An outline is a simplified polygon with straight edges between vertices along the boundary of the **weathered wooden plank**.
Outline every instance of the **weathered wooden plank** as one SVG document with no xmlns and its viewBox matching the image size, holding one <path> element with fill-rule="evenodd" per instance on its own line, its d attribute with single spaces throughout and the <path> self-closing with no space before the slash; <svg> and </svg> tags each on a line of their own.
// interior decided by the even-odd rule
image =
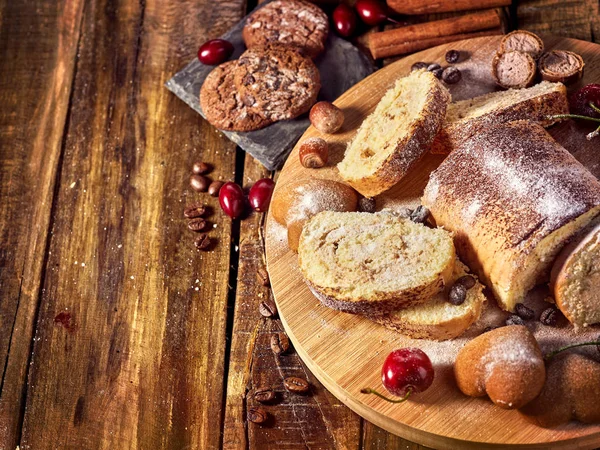
<svg viewBox="0 0 600 450">
<path fill-rule="evenodd" d="M 84 1 L 52 2 L 42 0 L 20 1 L 2 0 L 0 4 L 0 127 L 0 374 L 0 449 L 14 449 L 18 442 L 23 411 L 25 386 L 40 288 L 42 281 L 50 218 L 72 83 Z"/>
<path fill-rule="evenodd" d="M 220 34 L 240 17 L 245 6 L 242 0 L 181 2 L 117 0 L 97 0 L 86 5 L 70 118 L 52 223 L 52 232 L 34 348 L 21 449 L 66 448 L 146 449 L 169 448 L 219 448 L 221 433 L 231 222 L 218 212 L 216 199 L 192 193 L 188 188 L 189 171 L 195 158 L 215 163 L 214 178 L 232 179 L 234 175 L 234 147 L 163 87 L 164 82 L 194 54 L 200 41 Z M 216 209 L 210 220 L 218 226 L 210 233 L 217 244 L 211 252 L 202 253 L 193 248 L 194 234 L 187 230 L 182 211 L 187 203 L 201 198 Z"/>
<path fill-rule="evenodd" d="M 401 438 L 390 433 L 370 423 L 366 422 L 366 425 L 363 430 L 363 450 L 395 450 L 399 449 L 406 450 L 430 450 L 429 446 L 428 448 Z"/>
<path fill-rule="evenodd" d="M 599 14 L 599 2 L 595 0 L 572 0 L 567 2 L 560 0 L 524 0 L 517 3 L 518 27 L 540 33 L 549 33 L 567 37 L 597 42 L 600 37 L 598 32 Z"/>
<path fill-rule="evenodd" d="M 264 249 L 260 232 L 263 216 L 255 213 L 241 223 L 239 251 L 240 255 L 231 352 L 229 358 L 229 370 L 224 428 L 224 448 L 284 449 L 289 448 L 325 448 L 358 449 L 360 440 L 360 419 L 327 391 L 310 372 L 294 352 L 280 357 L 275 356 L 270 347 L 270 334 L 284 330 L 279 320 L 264 318 L 257 312 L 260 301 L 274 302 L 270 289 L 257 281 L 257 271 L 264 266 Z M 248 408 L 261 405 L 252 398 L 253 389 L 266 385 L 276 390 L 277 398 L 274 404 L 263 406 L 271 416 L 269 423 L 263 426 L 247 422 L 246 415 Z M 310 395 L 303 396 L 289 393 L 282 387 L 283 377 L 298 376 L 309 380 L 312 386 Z M 246 156 L 244 183 L 248 188 L 255 180 L 269 175 L 252 157 Z"/>
</svg>

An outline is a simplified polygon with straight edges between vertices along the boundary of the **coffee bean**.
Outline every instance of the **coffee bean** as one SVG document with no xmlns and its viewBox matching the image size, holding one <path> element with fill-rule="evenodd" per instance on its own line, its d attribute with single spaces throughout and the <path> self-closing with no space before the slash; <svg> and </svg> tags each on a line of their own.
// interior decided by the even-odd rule
<svg viewBox="0 0 600 450">
<path fill-rule="evenodd" d="M 460 70 L 455 67 L 450 66 L 445 69 L 444 69 L 441 75 L 441 79 L 447 84 L 454 84 L 460 81 L 462 77 L 462 74 Z"/>
<path fill-rule="evenodd" d="M 457 62 L 460 58 L 460 52 L 456 50 L 448 50 L 445 55 L 445 59 L 448 63 L 452 64 Z"/>
<path fill-rule="evenodd" d="M 188 228 L 192 231 L 196 232 L 200 232 L 204 230 L 206 228 L 207 224 L 206 220 L 200 217 L 196 218 L 195 218 L 188 221 Z"/>
<path fill-rule="evenodd" d="M 434 75 L 436 78 L 441 79 L 443 74 L 443 69 L 439 68 L 441 69 L 436 69 L 431 71 Z"/>
<path fill-rule="evenodd" d="M 210 184 L 208 178 L 205 177 L 201 175 L 192 175 L 190 178 L 190 184 L 192 188 L 196 191 L 201 192 L 206 192 Z"/>
<path fill-rule="evenodd" d="M 428 69 L 426 68 L 430 65 L 428 63 L 422 62 L 415 62 L 411 67 L 411 71 L 419 70 L 424 69 Z"/>
<path fill-rule="evenodd" d="M 263 408 L 259 407 L 253 407 L 249 408 L 247 413 L 247 417 L 249 421 L 257 424 L 262 424 L 266 422 L 268 418 L 268 414 Z"/>
<path fill-rule="evenodd" d="M 194 204 L 187 206 L 184 210 L 184 216 L 191 219 L 194 218 L 203 217 L 206 213 L 206 207 L 200 203 L 194 203 Z"/>
<path fill-rule="evenodd" d="M 524 325 L 524 322 L 522 318 L 515 314 L 512 314 L 506 319 L 505 324 L 508 325 Z"/>
<path fill-rule="evenodd" d="M 220 190 L 224 183 L 224 182 L 216 180 L 211 183 L 208 187 L 208 193 L 213 197 L 218 197 L 219 193 Z"/>
<path fill-rule="evenodd" d="M 493 326 L 487 326 L 487 327 L 483 329 L 482 334 L 485 333 L 486 333 L 495 329 L 499 327 Z"/>
<path fill-rule="evenodd" d="M 470 275 L 466 275 L 461 277 L 454 283 L 456 284 L 460 284 L 464 286 L 467 290 L 471 289 L 476 283 L 476 281 L 474 277 Z"/>
<path fill-rule="evenodd" d="M 455 283 L 451 288 L 449 292 L 448 299 L 449 303 L 456 306 L 461 305 L 465 301 L 467 294 L 467 288 L 463 285 L 459 283 Z"/>
<path fill-rule="evenodd" d="M 275 398 L 275 392 L 271 389 L 266 387 L 262 387 L 256 389 L 253 394 L 253 399 L 261 403 L 268 403 L 274 400 Z"/>
<path fill-rule="evenodd" d="M 208 235 L 203 233 L 195 240 L 195 247 L 199 250 L 206 250 L 210 247 L 211 243 L 211 239 Z"/>
<path fill-rule="evenodd" d="M 529 320 L 533 319 L 535 315 L 534 311 L 523 304 L 518 302 L 515 306 L 515 311 L 517 315 L 521 318 L 525 320 Z"/>
<path fill-rule="evenodd" d="M 416 223 L 425 223 L 428 218 L 430 214 L 430 213 L 429 209 L 422 205 L 418 207 L 413 211 L 412 212 L 409 219 Z"/>
<path fill-rule="evenodd" d="M 285 333 L 281 332 L 282 333 L 276 333 L 271 336 L 271 340 L 270 342 L 271 348 L 274 354 L 278 356 L 282 355 L 288 351 L 290 346 L 289 339 Z"/>
<path fill-rule="evenodd" d="M 270 281 L 268 273 L 266 269 L 262 267 L 260 267 L 257 272 L 257 278 L 259 281 L 263 286 L 268 286 L 270 285 Z"/>
<path fill-rule="evenodd" d="M 309 383 L 305 380 L 301 378 L 297 377 L 289 377 L 284 379 L 284 386 L 289 392 L 296 393 L 305 393 L 309 391 L 310 387 Z"/>
<path fill-rule="evenodd" d="M 273 303 L 269 301 L 261 301 L 259 304 L 259 311 L 262 316 L 267 318 L 271 318 L 277 315 L 277 309 L 274 303 Z"/>
<path fill-rule="evenodd" d="M 434 63 L 427 65 L 427 71 L 431 71 L 431 72 L 435 70 L 441 69 L 441 68 L 440 64 Z"/>
<path fill-rule="evenodd" d="M 211 171 L 211 166 L 208 164 L 204 162 L 195 162 L 192 168 L 192 172 L 197 175 L 203 175 Z"/>
<path fill-rule="evenodd" d="M 376 201 L 374 198 L 368 197 L 364 197 L 359 200 L 358 206 L 358 210 L 362 212 L 373 213 L 376 211 Z"/>
<path fill-rule="evenodd" d="M 549 307 L 542 312 L 539 319 L 542 324 L 549 326 L 556 326 L 558 321 L 559 315 L 557 309 L 554 307 Z"/>
</svg>

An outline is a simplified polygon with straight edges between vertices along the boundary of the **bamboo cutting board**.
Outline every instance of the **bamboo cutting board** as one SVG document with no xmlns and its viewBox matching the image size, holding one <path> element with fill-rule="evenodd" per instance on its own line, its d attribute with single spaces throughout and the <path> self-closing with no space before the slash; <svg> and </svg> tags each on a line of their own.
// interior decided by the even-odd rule
<svg viewBox="0 0 600 450">
<path fill-rule="evenodd" d="M 360 415 L 379 426 L 404 438 L 435 448 L 498 448 L 510 445 L 516 448 L 591 448 L 600 446 L 600 425 L 584 425 L 574 422 L 555 429 L 544 429 L 528 423 L 518 411 L 501 410 L 485 398 L 474 399 L 464 396 L 455 385 L 452 366 L 457 351 L 469 339 L 479 334 L 484 325 L 503 322 L 505 316 L 494 305 L 489 306 L 481 323 L 456 340 L 441 343 L 423 340 L 412 340 L 360 317 L 335 311 L 322 306 L 304 284 L 298 268 L 296 254 L 288 250 L 285 228 L 275 222 L 269 213 L 266 236 L 267 260 L 272 286 L 282 321 L 297 351 L 315 375 L 335 396 Z M 454 99 L 459 100 L 483 94 L 496 89 L 489 73 L 489 67 L 500 37 L 484 37 L 436 47 L 405 58 L 380 70 L 345 93 L 334 103 L 345 111 L 345 125 L 336 135 L 324 136 L 310 127 L 300 141 L 313 136 L 322 136 L 330 143 L 330 162 L 328 167 L 317 170 L 305 169 L 299 163 L 297 146 L 292 152 L 279 177 L 274 195 L 278 195 L 287 184 L 298 179 L 315 177 L 340 180 L 335 165 L 341 160 L 346 145 L 364 119 L 375 107 L 381 97 L 397 78 L 408 74 L 412 64 L 419 61 L 444 63 L 445 52 L 452 48 L 461 50 L 463 56 L 457 65 L 463 73 L 462 81 L 450 87 Z M 432 388 L 402 404 L 390 404 L 376 397 L 359 393 L 362 387 L 382 388 L 380 379 L 381 365 L 390 351 L 403 347 L 420 347 L 431 357 L 436 373 Z M 377 209 L 400 205 L 415 206 L 418 202 L 430 173 L 444 158 L 428 154 L 397 186 L 377 198 Z M 598 177 L 600 173 L 600 140 L 588 141 L 584 137 L 591 127 L 569 121 L 550 129 L 551 134 Z M 600 80 L 600 46 L 586 42 L 549 36 L 544 40 L 547 49 L 557 48 L 575 51 L 583 56 L 587 66 L 584 79 L 569 89 Z M 596 327 L 581 335 L 574 335 L 570 326 L 554 329 L 532 321 L 528 324 L 544 350 L 555 348 L 562 343 L 596 337 L 600 331 Z M 530 299 L 538 313 L 543 309 L 544 288 L 533 291 Z"/>
</svg>

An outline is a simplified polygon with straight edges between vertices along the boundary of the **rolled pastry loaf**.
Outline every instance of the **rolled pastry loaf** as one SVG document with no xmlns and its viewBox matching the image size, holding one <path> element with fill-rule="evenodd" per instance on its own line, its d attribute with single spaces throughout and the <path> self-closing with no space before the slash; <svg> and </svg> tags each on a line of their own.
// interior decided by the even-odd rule
<svg viewBox="0 0 600 450">
<path fill-rule="evenodd" d="M 431 153 L 447 154 L 471 136 L 482 131 L 487 128 L 496 124 L 518 120 L 528 120 L 536 122 L 545 127 L 549 127 L 561 119 L 548 119 L 548 115 L 567 114 L 569 110 L 566 87 L 561 83 L 553 83 L 544 81 L 529 88 L 523 89 L 512 89 L 494 92 L 473 98 L 451 103 L 448 107 L 444 125 L 436 137 L 432 146 Z"/>
<path fill-rule="evenodd" d="M 441 291 L 452 276 L 455 259 L 455 252 L 451 234 L 441 229 L 433 229 L 393 215 L 384 213 L 336 212 L 327 211 L 317 214 L 305 224 L 300 239 L 298 254 L 300 268 L 307 284 L 318 299 L 328 307 L 351 313 L 378 315 L 425 302 Z"/>
<path fill-rule="evenodd" d="M 537 284 L 548 280 L 551 265 L 560 250 L 569 239 L 588 224 L 600 211 L 600 184 L 596 178 L 539 125 L 524 121 L 518 121 L 494 126 L 470 138 L 450 154 L 447 158 L 431 175 L 422 200 L 424 205 L 429 208 L 436 224 L 454 232 L 456 249 L 460 257 L 492 290 L 503 308 L 512 311 L 517 303 L 522 301 L 529 290 Z"/>
<path fill-rule="evenodd" d="M 556 304 L 568 320 L 577 326 L 584 326 L 600 323 L 600 223 L 583 233 L 563 248 L 555 262 L 551 274 L 551 287 L 553 291 Z"/>
<path fill-rule="evenodd" d="M 452 339 L 461 335 L 474 323 L 479 319 L 486 298 L 483 292 L 483 285 L 474 280 L 474 285 L 467 290 L 465 301 L 459 305 L 454 305 L 448 301 L 449 290 L 456 281 L 467 275 L 467 267 L 458 260 L 455 262 L 452 280 L 445 289 L 426 302 L 422 304 L 398 310 L 388 314 L 368 317 L 371 319 L 391 329 L 413 338 L 444 340 Z"/>
</svg>

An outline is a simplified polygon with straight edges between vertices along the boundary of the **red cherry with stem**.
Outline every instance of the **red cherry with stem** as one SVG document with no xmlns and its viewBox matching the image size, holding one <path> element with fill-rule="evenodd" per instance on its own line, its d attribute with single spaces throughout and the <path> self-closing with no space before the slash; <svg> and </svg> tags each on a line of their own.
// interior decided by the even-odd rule
<svg viewBox="0 0 600 450">
<path fill-rule="evenodd" d="M 235 183 L 231 182 L 226 182 L 221 188 L 219 192 L 219 202 L 222 209 L 227 215 L 233 219 L 237 219 L 244 214 L 246 205 L 244 193 L 241 187 Z"/>
<path fill-rule="evenodd" d="M 218 65 L 225 61 L 232 55 L 234 48 L 230 42 L 222 39 L 214 39 L 208 41 L 201 45 L 198 52 L 198 58 L 203 64 L 210 65 Z"/>
<path fill-rule="evenodd" d="M 272 179 L 268 178 L 264 178 L 257 181 L 252 187 L 249 192 L 249 196 L 248 196 L 250 204 L 255 211 L 262 212 L 266 212 L 269 206 L 273 192 L 275 184 Z"/>
<path fill-rule="evenodd" d="M 384 4 L 377 0 L 357 0 L 355 7 L 361 20 L 368 25 L 373 26 L 379 25 L 387 20 L 396 24 L 397 22 L 389 18 L 387 8 Z"/>
<path fill-rule="evenodd" d="M 332 15 L 335 28 L 338 33 L 339 34 L 344 37 L 349 37 L 355 33 L 357 23 L 357 19 L 355 11 L 349 6 L 341 2 L 334 10 Z"/>
<path fill-rule="evenodd" d="M 572 113 L 591 117 L 600 118 L 600 113 L 589 104 L 593 104 L 596 108 L 600 108 L 600 84 L 588 84 L 572 94 L 569 99 L 570 108 Z"/>
</svg>

